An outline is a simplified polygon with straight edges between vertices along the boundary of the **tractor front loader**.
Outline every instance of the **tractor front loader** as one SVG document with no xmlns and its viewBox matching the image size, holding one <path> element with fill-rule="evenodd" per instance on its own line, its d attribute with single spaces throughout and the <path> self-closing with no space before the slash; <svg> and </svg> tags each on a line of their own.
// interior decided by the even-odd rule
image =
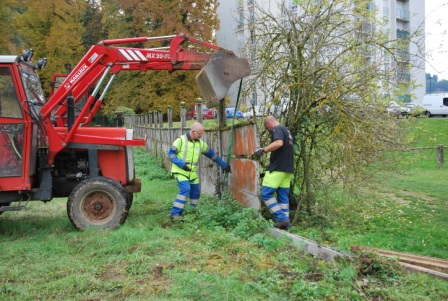
<svg viewBox="0 0 448 301">
<path fill-rule="evenodd" d="M 247 60 L 236 57 L 233 53 L 218 46 L 180 34 L 160 37 L 141 37 L 102 41 L 92 47 L 58 86 L 46 101 L 37 72 L 45 66 L 46 59 L 39 60 L 35 65 L 32 61 L 32 50 L 25 51 L 20 55 L 0 55 L 0 213 L 24 209 L 29 201 L 50 201 L 54 198 L 67 197 L 67 211 L 69 219 L 76 228 L 114 228 L 124 223 L 132 204 L 133 194 L 141 190 L 141 181 L 134 176 L 133 146 L 145 146 L 145 139 L 134 139 L 132 129 L 122 128 L 89 127 L 92 117 L 97 113 L 110 86 L 120 71 L 138 71 L 165 70 L 171 72 L 181 70 L 199 70 L 196 80 L 206 102 L 213 105 L 222 100 L 233 82 L 251 73 Z M 140 48 L 146 42 L 160 42 L 163 46 L 152 48 Z M 193 50 L 195 45 L 211 50 L 207 53 Z M 133 44 L 140 46 L 135 48 L 127 46 Z"/>
</svg>

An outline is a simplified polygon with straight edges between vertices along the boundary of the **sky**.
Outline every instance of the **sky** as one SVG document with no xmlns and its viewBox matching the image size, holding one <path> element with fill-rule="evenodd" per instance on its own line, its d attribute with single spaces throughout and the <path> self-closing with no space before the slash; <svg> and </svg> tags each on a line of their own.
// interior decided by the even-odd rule
<svg viewBox="0 0 448 301">
<path fill-rule="evenodd" d="M 425 68 L 427 73 L 438 76 L 438 80 L 444 79 L 448 79 L 448 0 L 425 0 L 425 13 L 426 17 L 425 28 L 426 33 L 425 42 L 425 47 L 427 59 L 426 66 Z"/>
</svg>

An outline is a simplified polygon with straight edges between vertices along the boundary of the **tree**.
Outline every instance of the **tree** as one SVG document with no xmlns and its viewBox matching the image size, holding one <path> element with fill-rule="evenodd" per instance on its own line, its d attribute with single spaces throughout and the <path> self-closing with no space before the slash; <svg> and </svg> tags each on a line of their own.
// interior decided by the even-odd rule
<svg viewBox="0 0 448 301">
<path fill-rule="evenodd" d="M 51 0 L 47 1 L 15 0 L 0 0 L 5 2 L 4 9 L 0 15 L 1 28 L 3 40 L 10 40 L 9 44 L 2 44 L 3 49 L 8 45 L 12 50 L 33 48 L 36 58 L 47 57 L 47 67 L 39 74 L 48 95 L 51 75 L 55 73 L 66 73 L 64 65 L 68 63 L 74 67 L 92 45 L 102 40 L 142 36 L 156 36 L 176 34 L 182 32 L 197 38 L 210 42 L 214 41 L 213 33 L 219 24 L 216 16 L 217 0 L 159 1 L 147 0 L 143 1 L 131 0 Z M 195 72 L 175 72 L 171 74 L 167 72 L 150 71 L 145 73 L 131 72 L 121 72 L 117 77 L 112 88 L 106 96 L 103 108 L 106 114 L 123 105 L 130 107 L 140 113 L 157 110 L 165 110 L 170 103 L 176 115 L 181 100 L 192 104 L 200 94 L 195 82 Z M 154 47 L 150 43 L 141 47 Z M 9 25 L 17 31 L 10 30 Z M 11 10 L 16 13 L 10 14 Z"/>
<path fill-rule="evenodd" d="M 50 81 L 53 73 L 65 73 L 65 64 L 69 64 L 76 65 L 85 53 L 86 49 L 82 42 L 85 31 L 83 24 L 83 19 L 86 14 L 87 8 L 87 2 L 81 1 L 49 0 L 43 4 L 42 1 L 25 0 L 22 6 L 26 8 L 23 13 L 17 15 L 14 21 L 14 26 L 17 30 L 18 34 L 22 37 L 22 44 L 18 46 L 24 49 L 33 48 L 35 55 L 39 58 L 47 57 L 48 62 L 46 68 L 39 73 L 42 82 L 48 94 L 50 87 Z"/>
<path fill-rule="evenodd" d="M 442 80 L 437 83 L 437 88 L 438 92 L 448 92 L 448 80 L 444 80 L 444 79 Z"/>
<path fill-rule="evenodd" d="M 18 46 L 22 44 L 22 39 L 14 26 L 14 18 L 24 10 L 15 0 L 0 0 L 0 54 L 18 54 L 22 51 Z"/>
<path fill-rule="evenodd" d="M 143 1 L 129 0 L 107 0 L 102 2 L 104 14 L 103 23 L 109 39 L 138 36 L 163 36 L 184 33 L 193 37 L 210 42 L 214 41 L 213 33 L 219 24 L 216 16 L 217 0 L 160 1 L 147 0 Z M 172 105 L 174 115 L 178 114 L 180 110 L 180 102 L 184 101 L 188 104 L 194 104 L 195 100 L 200 94 L 195 82 L 195 72 L 185 71 L 177 71 L 171 74 L 165 71 L 151 71 L 144 73 L 131 73 L 121 72 L 107 97 L 107 110 L 112 110 L 120 104 L 132 108 L 139 113 L 157 110 L 166 110 L 167 106 Z M 149 42 L 145 47 L 159 47 L 165 45 L 156 45 L 152 46 Z"/>
<path fill-rule="evenodd" d="M 10 25 L 11 23 L 11 1 L 9 0 L 0 0 L 0 53 L 8 53 L 9 49 L 9 40 L 12 36 L 12 29 Z"/>
<path fill-rule="evenodd" d="M 431 75 L 430 73 L 426 73 L 426 93 L 429 94 L 435 93 L 448 92 L 448 81 L 446 80 L 438 80 L 438 76 L 436 75 Z"/>
<path fill-rule="evenodd" d="M 264 105 L 275 107 L 282 111 L 278 116 L 281 122 L 287 126 L 296 139 L 296 170 L 292 185 L 293 203 L 298 208 L 294 220 L 298 219 L 302 204 L 305 204 L 308 214 L 314 212 L 318 201 L 330 199 L 330 190 L 341 186 L 348 191 L 354 191 L 358 183 L 372 180 L 375 171 L 372 167 L 373 162 L 390 160 L 385 151 L 401 149 L 406 145 L 404 140 L 405 120 L 392 118 L 385 113 L 385 108 L 389 101 L 397 99 L 407 89 L 412 90 L 413 82 L 409 81 L 406 86 L 399 85 L 400 79 L 396 77 L 407 68 L 397 57 L 406 46 L 414 41 L 418 31 L 393 41 L 381 30 L 382 24 L 376 17 L 376 11 L 368 9 L 370 1 L 326 0 L 321 1 L 299 0 L 297 10 L 279 6 L 281 17 L 256 4 L 255 40 L 247 48 L 253 55 L 253 76 L 249 82 L 246 91 L 261 90 L 268 100 Z"/>
</svg>

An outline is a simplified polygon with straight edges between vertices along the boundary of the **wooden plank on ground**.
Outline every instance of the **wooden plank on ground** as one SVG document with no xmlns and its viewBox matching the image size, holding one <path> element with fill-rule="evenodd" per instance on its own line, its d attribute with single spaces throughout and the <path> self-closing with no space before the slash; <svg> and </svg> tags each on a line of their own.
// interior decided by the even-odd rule
<svg viewBox="0 0 448 301">
<path fill-rule="evenodd" d="M 350 250 L 354 251 L 363 250 L 372 252 L 376 252 L 382 255 L 390 257 L 396 257 L 402 262 L 430 269 L 435 270 L 446 273 L 448 272 L 448 260 L 426 256 L 424 256 L 407 253 L 398 252 L 380 249 L 376 248 L 372 248 L 360 246 L 351 246 Z"/>
<path fill-rule="evenodd" d="M 435 277 L 448 281 L 448 274 L 444 273 L 448 271 L 448 260 L 437 258 L 417 255 L 386 250 L 376 248 L 372 248 L 360 246 L 351 246 L 350 249 L 355 252 L 364 251 L 375 252 L 383 256 L 390 257 L 395 257 L 399 260 L 401 265 L 407 269 L 414 272 L 423 272 Z"/>
<path fill-rule="evenodd" d="M 411 271 L 418 272 L 423 272 L 435 277 L 448 281 L 448 274 L 437 271 L 419 266 L 408 264 L 409 263 L 400 262 L 400 264 L 404 266 L 407 269 Z"/>
</svg>

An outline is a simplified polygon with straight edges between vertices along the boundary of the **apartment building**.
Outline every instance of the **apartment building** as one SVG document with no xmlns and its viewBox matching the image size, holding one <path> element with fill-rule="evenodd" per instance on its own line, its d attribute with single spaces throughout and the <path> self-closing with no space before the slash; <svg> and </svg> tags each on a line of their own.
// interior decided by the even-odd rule
<svg viewBox="0 0 448 301">
<path fill-rule="evenodd" d="M 291 0 L 229 0 L 221 1 L 218 10 L 218 15 L 221 25 L 220 30 L 216 34 L 218 44 L 233 51 L 240 56 L 244 56 L 251 60 L 251 52 L 247 53 L 247 46 L 254 42 L 257 34 L 255 5 L 259 6 L 272 14 L 281 17 L 281 7 L 300 12 L 300 7 Z M 410 32 L 418 28 L 424 30 L 425 0 L 373 0 L 368 5 L 368 9 L 375 9 L 378 15 L 385 23 L 383 30 L 389 34 L 391 40 L 403 38 L 410 34 Z M 389 84 L 404 86 L 412 79 L 416 82 L 417 86 L 414 90 L 403 88 L 403 95 L 397 96 L 403 100 L 420 103 L 425 92 L 425 81 L 424 58 L 416 56 L 424 49 L 421 39 L 409 44 L 407 48 L 400 51 L 399 59 L 401 67 L 397 71 L 397 81 Z M 265 97 L 261 91 L 252 91 L 243 101 L 246 106 L 252 104 L 259 105 Z M 229 96 L 232 102 L 236 102 L 238 85 L 234 84 L 229 91 Z M 420 43 L 420 51 L 419 53 L 416 45 Z M 411 59 L 413 68 L 408 68 Z"/>
</svg>

